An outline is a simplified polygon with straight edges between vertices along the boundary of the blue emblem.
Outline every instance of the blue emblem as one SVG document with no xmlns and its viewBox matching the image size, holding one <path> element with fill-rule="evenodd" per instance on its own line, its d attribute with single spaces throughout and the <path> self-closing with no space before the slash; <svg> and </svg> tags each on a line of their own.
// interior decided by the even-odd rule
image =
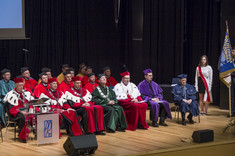
<svg viewBox="0 0 235 156">
<path fill-rule="evenodd" d="M 44 123 L 44 138 L 47 138 L 52 137 L 52 120 L 45 120 Z"/>
</svg>

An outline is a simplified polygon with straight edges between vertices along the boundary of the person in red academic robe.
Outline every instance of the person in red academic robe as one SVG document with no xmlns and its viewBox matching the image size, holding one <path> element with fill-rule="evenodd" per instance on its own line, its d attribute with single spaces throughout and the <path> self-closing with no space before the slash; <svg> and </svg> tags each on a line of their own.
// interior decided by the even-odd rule
<svg viewBox="0 0 235 156">
<path fill-rule="evenodd" d="M 117 83 L 116 79 L 115 78 L 111 76 L 111 72 L 110 67 L 105 67 L 104 66 L 103 71 L 106 77 L 107 83 L 106 81 L 106 86 L 109 86 L 112 90 L 114 87 Z"/>
<path fill-rule="evenodd" d="M 120 74 L 122 78 L 121 82 L 116 85 L 115 84 L 114 91 L 115 91 L 118 102 L 123 108 L 124 109 L 127 122 L 128 125 L 127 130 L 136 130 L 136 128 L 141 128 L 148 129 L 149 126 L 148 125 L 146 121 L 146 111 L 148 106 L 147 105 L 142 99 L 140 96 L 141 95 L 136 85 L 130 82 L 130 73 L 127 71 Z"/>
<path fill-rule="evenodd" d="M 35 88 L 33 93 L 36 98 L 39 98 L 41 94 L 42 92 L 43 94 L 46 90 L 50 89 L 50 87 L 48 83 L 48 77 L 46 73 L 44 72 L 40 74 L 39 75 L 39 76 L 41 80 L 40 84 L 38 84 Z"/>
<path fill-rule="evenodd" d="M 23 67 L 22 69 L 21 67 L 21 72 L 22 76 L 25 80 L 24 88 L 30 92 L 32 95 L 33 93 L 33 92 L 37 84 L 37 81 L 35 80 L 31 77 L 30 76 L 30 72 L 28 68 L 29 67 Z"/>
<path fill-rule="evenodd" d="M 98 85 L 95 81 L 95 74 L 94 73 L 90 73 L 89 75 L 88 73 L 89 81 L 89 82 L 85 84 L 84 88 L 87 89 L 91 94 L 93 91 L 99 84 Z"/>
<path fill-rule="evenodd" d="M 28 118 L 28 114 L 25 110 L 25 104 L 29 101 L 34 99 L 30 92 L 26 90 L 22 89 L 24 88 L 24 81 L 26 81 L 22 78 L 15 78 L 14 80 L 15 84 L 15 88 L 6 94 L 4 100 L 6 103 L 6 107 L 7 105 L 10 115 L 16 120 L 19 130 L 19 132 L 18 136 L 24 141 L 22 142 L 26 142 L 26 140 L 30 131 L 30 130 L 27 125 L 28 125 L 28 121 L 27 123 Z"/>
<path fill-rule="evenodd" d="M 83 87 L 87 84 L 85 83 L 89 83 L 89 76 L 88 75 L 92 73 L 93 73 L 92 70 L 92 68 L 90 67 L 86 67 L 85 70 L 85 74 L 83 78 L 82 79 L 82 87 Z M 98 83 L 98 80 L 96 76 L 95 77 L 95 82 Z"/>
<path fill-rule="evenodd" d="M 51 108 L 55 113 L 59 113 L 59 124 L 60 126 L 63 118 L 67 131 L 67 133 L 73 136 L 83 135 L 81 134 L 83 134 L 80 124 L 78 116 L 75 110 L 69 106 L 68 102 L 67 104 L 64 95 L 61 91 L 57 90 L 57 87 L 58 83 L 56 78 L 53 77 L 48 80 L 49 81 L 50 89 L 42 93 L 41 94 L 39 98 L 49 98 L 49 100 L 45 102 L 51 104 Z M 61 137 L 60 130 L 59 132 L 59 136 Z"/>
<path fill-rule="evenodd" d="M 72 78 L 71 72 L 70 71 L 66 71 L 62 74 L 64 74 L 64 79 L 59 86 L 59 88 L 58 89 L 64 93 L 66 92 L 64 91 L 66 91 L 72 87 L 73 87 Z"/>
<path fill-rule="evenodd" d="M 91 102 L 92 98 L 92 96 L 89 91 L 83 88 L 81 88 L 81 80 L 82 78 L 78 76 L 72 78 L 74 86 L 69 90 L 65 92 L 65 96 L 68 101 L 71 101 L 68 103 L 70 103 L 72 108 L 77 109 L 81 107 L 83 107 L 86 109 L 88 120 L 88 131 L 89 133 L 93 133 L 95 132 L 97 134 L 104 135 L 106 134 L 101 131 L 104 131 L 104 127 L 103 118 L 104 120 L 103 113 L 103 109 L 101 106 L 95 105 L 94 106 L 94 102 Z"/>
</svg>

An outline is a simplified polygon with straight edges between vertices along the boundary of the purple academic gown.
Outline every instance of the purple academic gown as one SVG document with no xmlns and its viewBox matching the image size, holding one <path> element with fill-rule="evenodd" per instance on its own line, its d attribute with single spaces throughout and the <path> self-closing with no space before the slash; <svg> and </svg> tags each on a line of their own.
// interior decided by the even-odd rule
<svg viewBox="0 0 235 156">
<path fill-rule="evenodd" d="M 138 88 L 144 101 L 148 102 L 150 103 L 152 108 L 152 112 L 154 116 L 153 120 L 156 121 L 158 121 L 159 113 L 159 103 L 155 102 L 150 99 L 154 98 L 158 98 L 160 101 L 164 102 L 162 104 L 164 107 L 167 113 L 167 117 L 171 119 L 172 119 L 171 112 L 169 107 L 169 103 L 167 101 L 163 100 L 162 91 L 163 91 L 159 85 L 153 81 L 152 80 L 149 84 L 146 80 L 143 80 L 143 81 L 139 83 Z M 150 88 L 152 87 L 152 89 Z M 151 84 L 151 87 L 150 86 Z"/>
</svg>

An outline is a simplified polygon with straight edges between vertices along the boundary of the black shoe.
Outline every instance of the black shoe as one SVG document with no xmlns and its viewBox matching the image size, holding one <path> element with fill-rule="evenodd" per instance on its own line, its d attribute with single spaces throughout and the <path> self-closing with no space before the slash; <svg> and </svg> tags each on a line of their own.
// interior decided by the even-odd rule
<svg viewBox="0 0 235 156">
<path fill-rule="evenodd" d="M 98 131 L 94 133 L 97 135 L 105 135 L 107 134 L 102 131 Z"/>
<path fill-rule="evenodd" d="M 187 118 L 188 118 L 190 124 L 194 124 L 195 122 L 192 120 L 193 119 L 188 116 Z"/>
<path fill-rule="evenodd" d="M 125 132 L 125 129 L 120 129 L 116 131 L 122 132 Z"/>
<path fill-rule="evenodd" d="M 22 144 L 23 143 L 27 143 L 27 140 L 21 139 Z"/>
<path fill-rule="evenodd" d="M 164 126 L 169 126 L 164 122 L 160 122 L 159 125 Z"/>
<path fill-rule="evenodd" d="M 106 132 L 109 133 L 114 133 L 116 132 L 111 129 L 107 129 Z"/>
<path fill-rule="evenodd" d="M 154 121 L 152 121 L 152 126 L 155 127 L 159 127 L 158 123 Z"/>
<path fill-rule="evenodd" d="M 184 119 L 182 122 L 182 125 L 186 126 L 186 121 Z"/>
</svg>

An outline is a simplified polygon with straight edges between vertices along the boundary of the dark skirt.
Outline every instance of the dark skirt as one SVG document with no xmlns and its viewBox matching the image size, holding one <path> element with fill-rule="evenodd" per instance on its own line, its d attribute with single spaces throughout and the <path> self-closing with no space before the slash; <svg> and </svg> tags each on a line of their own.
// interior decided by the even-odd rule
<svg viewBox="0 0 235 156">
<path fill-rule="evenodd" d="M 199 77 L 198 80 L 198 92 L 204 94 L 205 94 L 205 86 L 201 77 Z"/>
</svg>

